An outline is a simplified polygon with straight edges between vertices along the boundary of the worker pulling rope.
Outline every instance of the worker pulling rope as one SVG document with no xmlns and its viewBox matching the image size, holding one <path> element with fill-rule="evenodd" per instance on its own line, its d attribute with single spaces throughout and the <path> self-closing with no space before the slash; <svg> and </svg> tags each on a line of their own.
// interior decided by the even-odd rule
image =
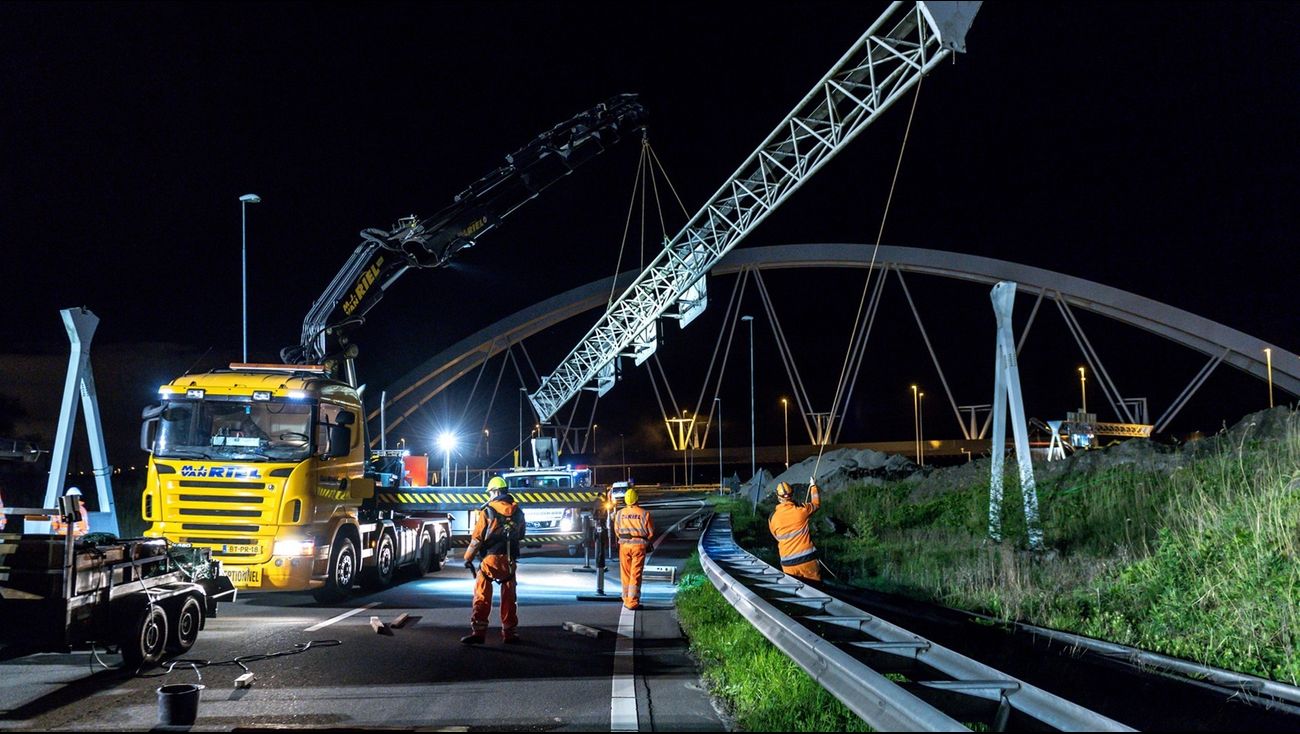
<svg viewBox="0 0 1300 734">
<path fill-rule="evenodd" d="M 875 263 L 890 209 L 916 109 L 924 77 L 918 77 L 904 137 L 901 143 L 896 165 L 869 266 L 866 280 L 853 326 L 850 331 L 850 342 L 842 368 L 826 429 L 821 438 L 816 461 L 810 479 L 809 492 L 816 481 L 817 473 L 827 442 L 825 438 L 831 434 L 830 428 L 835 422 L 849 364 L 849 359 L 853 349 L 853 340 L 857 333 L 870 285 Z"/>
</svg>

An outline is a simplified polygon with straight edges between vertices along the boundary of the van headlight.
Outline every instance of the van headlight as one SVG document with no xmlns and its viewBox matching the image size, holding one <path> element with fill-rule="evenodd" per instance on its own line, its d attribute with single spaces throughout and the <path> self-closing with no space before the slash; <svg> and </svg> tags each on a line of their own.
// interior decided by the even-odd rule
<svg viewBox="0 0 1300 734">
<path fill-rule="evenodd" d="M 273 546 L 273 556 L 310 556 L 314 554 L 315 548 L 313 539 L 306 539 L 304 540 L 280 540 L 275 542 Z"/>
</svg>

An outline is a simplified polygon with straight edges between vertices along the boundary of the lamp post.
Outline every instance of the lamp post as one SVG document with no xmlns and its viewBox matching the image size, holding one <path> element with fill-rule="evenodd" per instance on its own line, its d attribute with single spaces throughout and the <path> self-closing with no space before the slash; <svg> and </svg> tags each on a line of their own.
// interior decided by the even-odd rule
<svg viewBox="0 0 1300 734">
<path fill-rule="evenodd" d="M 1086 405 L 1086 387 L 1085 368 L 1081 366 L 1077 368 L 1080 376 L 1081 394 L 1082 405 L 1081 412 L 1087 414 Z"/>
<path fill-rule="evenodd" d="M 785 439 L 785 468 L 788 470 L 790 466 L 789 453 L 788 424 L 788 399 L 783 397 L 781 401 L 783 408 Z"/>
<path fill-rule="evenodd" d="M 626 459 L 625 443 L 624 434 L 620 433 L 619 435 L 620 439 L 622 462 L 624 470 L 624 481 L 628 481 L 629 475 Z"/>
<path fill-rule="evenodd" d="M 919 404 L 918 389 L 916 385 L 911 385 L 911 389 L 913 397 L 914 411 L 914 434 L 916 463 L 920 465 L 920 441 L 919 418 Z"/>
<path fill-rule="evenodd" d="M 484 430 L 484 455 L 490 457 L 490 430 L 486 428 Z"/>
<path fill-rule="evenodd" d="M 522 446 L 524 439 L 522 430 L 523 426 L 523 422 L 522 417 L 523 413 L 522 408 L 524 396 L 526 392 L 526 387 L 520 387 L 519 408 L 519 428 L 518 432 L 519 440 L 517 448 L 518 452 L 522 452 Z"/>
<path fill-rule="evenodd" d="M 721 406 L 721 402 L 719 397 L 715 397 L 713 402 L 717 404 L 718 436 L 719 487 L 719 494 L 723 494 L 723 482 L 722 441 L 722 429 Z"/>
<path fill-rule="evenodd" d="M 444 452 L 443 485 L 449 487 L 450 473 L 450 455 L 456 444 L 456 439 L 453 433 L 445 431 L 438 436 L 437 443 L 438 448 Z"/>
<path fill-rule="evenodd" d="M 1270 409 L 1274 407 L 1273 385 L 1271 359 L 1271 348 L 1264 348 L 1264 352 L 1266 356 L 1269 405 Z"/>
<path fill-rule="evenodd" d="M 918 443 L 920 450 L 920 465 L 925 466 L 925 447 L 923 435 L 923 402 L 924 392 L 918 392 Z"/>
<path fill-rule="evenodd" d="M 746 315 L 741 317 L 742 321 L 748 322 L 749 326 L 750 377 L 751 395 L 751 483 L 756 473 L 755 430 L 754 373 L 753 334 L 752 324 L 754 320 L 752 316 Z"/>
<path fill-rule="evenodd" d="M 599 425 L 593 423 L 591 431 L 592 447 L 592 453 L 594 456 L 597 452 L 596 437 L 596 432 Z"/>
<path fill-rule="evenodd" d="M 242 292 L 242 306 L 243 362 L 247 363 L 248 359 L 247 320 L 247 283 L 246 230 L 246 204 L 260 203 L 260 197 L 251 193 L 238 197 L 241 204 L 241 270 Z"/>
</svg>

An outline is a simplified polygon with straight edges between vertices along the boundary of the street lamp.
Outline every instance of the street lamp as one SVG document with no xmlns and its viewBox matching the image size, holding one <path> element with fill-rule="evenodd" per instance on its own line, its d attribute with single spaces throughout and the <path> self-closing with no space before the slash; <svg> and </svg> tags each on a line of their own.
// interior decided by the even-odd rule
<svg viewBox="0 0 1300 734">
<path fill-rule="evenodd" d="M 924 392 L 918 392 L 918 442 L 920 449 L 920 465 L 924 467 L 925 461 L 925 448 L 923 434 L 923 402 Z"/>
<path fill-rule="evenodd" d="M 490 456 L 490 430 L 486 428 L 484 430 L 484 452 L 485 456 Z"/>
<path fill-rule="evenodd" d="M 741 317 L 741 320 L 749 324 L 750 379 L 751 387 L 751 483 L 756 473 L 755 430 L 755 411 L 754 388 L 754 369 L 753 328 L 752 330 L 753 316 L 746 315 Z"/>
<path fill-rule="evenodd" d="M 448 431 L 444 431 L 437 437 L 437 445 L 440 450 L 444 452 L 443 485 L 449 487 L 450 471 L 450 455 L 457 443 L 455 435 Z"/>
<path fill-rule="evenodd" d="M 1266 356 L 1268 389 L 1269 399 L 1269 407 L 1274 408 L 1273 383 L 1272 377 L 1271 354 L 1271 348 L 1264 348 L 1263 350 Z"/>
<path fill-rule="evenodd" d="M 789 453 L 788 424 L 788 400 L 784 396 L 781 400 L 783 408 L 785 435 L 785 468 L 788 470 L 790 466 Z"/>
<path fill-rule="evenodd" d="M 599 425 L 593 423 L 591 436 L 592 442 L 592 453 L 594 456 L 597 452 L 596 439 L 596 432 Z"/>
<path fill-rule="evenodd" d="M 919 404 L 918 389 L 916 385 L 911 385 L 911 390 L 913 395 L 914 411 L 914 429 L 915 447 L 916 463 L 920 465 L 920 441 L 919 418 Z"/>
<path fill-rule="evenodd" d="M 1081 366 L 1077 368 L 1080 376 L 1081 393 L 1082 405 L 1081 412 L 1087 414 L 1086 405 L 1086 387 L 1085 368 Z"/>
<path fill-rule="evenodd" d="M 624 434 L 620 433 L 619 435 L 620 439 L 622 462 L 625 476 L 624 481 L 628 481 L 630 475 L 629 474 L 626 458 Z"/>
<path fill-rule="evenodd" d="M 243 318 L 242 322 L 243 344 L 243 362 L 247 363 L 248 359 L 247 328 L 247 282 L 246 277 L 247 269 L 246 246 L 246 204 L 260 203 L 260 197 L 251 193 L 238 197 L 241 204 L 241 270 L 242 292 L 242 308 Z"/>
</svg>

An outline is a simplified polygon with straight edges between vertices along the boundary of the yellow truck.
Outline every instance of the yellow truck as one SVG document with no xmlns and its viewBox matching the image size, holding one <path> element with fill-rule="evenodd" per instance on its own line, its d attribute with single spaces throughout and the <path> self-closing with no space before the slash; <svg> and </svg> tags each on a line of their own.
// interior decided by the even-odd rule
<svg viewBox="0 0 1300 734">
<path fill-rule="evenodd" d="M 151 452 L 142 504 L 143 519 L 153 523 L 145 535 L 210 549 L 236 587 L 247 590 L 311 590 L 323 601 L 349 596 L 355 582 L 377 589 L 391 584 L 397 572 L 405 567 L 421 575 L 439 569 L 450 546 L 450 521 L 445 513 L 405 513 L 375 505 L 375 479 L 367 473 L 367 445 L 358 390 L 326 377 L 321 366 L 232 364 L 229 369 L 178 378 L 160 388 L 161 403 L 145 411 L 141 447 Z"/>
</svg>

